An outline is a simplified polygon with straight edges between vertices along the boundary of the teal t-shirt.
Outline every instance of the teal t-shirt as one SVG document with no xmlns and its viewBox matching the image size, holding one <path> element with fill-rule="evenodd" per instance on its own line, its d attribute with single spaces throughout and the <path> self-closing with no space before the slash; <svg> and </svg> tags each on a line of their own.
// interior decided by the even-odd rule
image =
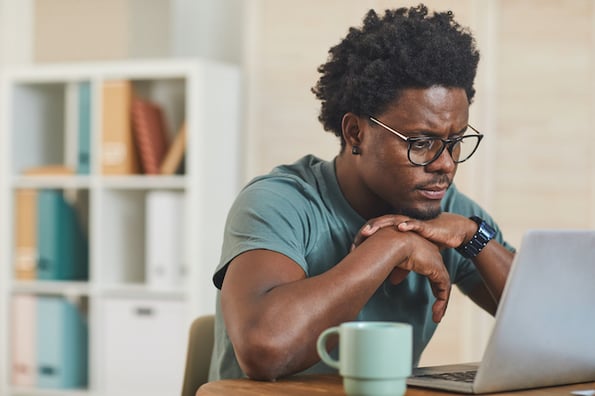
<svg viewBox="0 0 595 396">
<path fill-rule="evenodd" d="M 343 259 L 348 254 L 355 235 L 366 221 L 349 204 L 343 195 L 337 181 L 333 162 L 325 161 L 309 155 L 290 165 L 279 166 L 270 173 L 253 179 L 240 193 L 229 212 L 226 224 L 221 259 L 213 278 L 215 286 L 220 290 L 228 263 L 241 253 L 256 249 L 264 249 L 278 252 L 290 258 L 302 267 L 308 277 L 324 273 Z M 385 281 L 359 313 L 357 320 L 366 321 L 396 321 L 411 323 L 414 329 L 413 364 L 417 365 L 421 354 L 436 329 L 436 325 L 432 320 L 432 306 L 434 299 L 428 279 L 415 273 L 410 273 L 405 280 L 397 285 Z M 218 295 L 216 310 L 214 350 L 211 363 L 210 380 L 244 377 L 235 357 L 223 320 Z M 468 294 L 482 279 L 471 261 L 465 259 L 451 248 L 442 252 L 444 262 L 453 284 L 457 285 L 463 293 Z M 484 219 L 497 230 L 496 240 L 511 249 L 503 240 L 500 230 L 491 217 L 479 206 L 452 186 L 448 190 L 442 202 L 442 210 L 467 216 L 476 215 Z M 330 372 L 335 371 L 320 361 L 306 372 Z"/>
</svg>

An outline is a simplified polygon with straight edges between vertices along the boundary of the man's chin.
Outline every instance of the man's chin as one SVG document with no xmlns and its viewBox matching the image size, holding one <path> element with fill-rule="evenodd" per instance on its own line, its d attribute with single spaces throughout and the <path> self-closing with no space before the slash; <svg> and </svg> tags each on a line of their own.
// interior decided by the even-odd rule
<svg viewBox="0 0 595 396">
<path fill-rule="evenodd" d="M 430 220 L 435 218 L 439 216 L 442 212 L 441 207 L 435 208 L 427 208 L 423 209 L 411 208 L 405 208 L 398 211 L 398 213 L 418 220 Z"/>
</svg>

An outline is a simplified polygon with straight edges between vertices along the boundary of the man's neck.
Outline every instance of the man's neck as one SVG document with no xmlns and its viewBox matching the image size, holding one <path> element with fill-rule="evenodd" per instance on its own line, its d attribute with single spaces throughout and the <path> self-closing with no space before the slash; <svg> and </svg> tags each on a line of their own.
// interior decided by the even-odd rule
<svg viewBox="0 0 595 396">
<path fill-rule="evenodd" d="M 338 183 L 342 193 L 349 204 L 359 215 L 366 219 L 370 219 L 376 217 L 395 211 L 377 196 L 370 191 L 362 181 L 358 173 L 351 157 L 344 151 L 335 158 L 335 170 Z"/>
</svg>

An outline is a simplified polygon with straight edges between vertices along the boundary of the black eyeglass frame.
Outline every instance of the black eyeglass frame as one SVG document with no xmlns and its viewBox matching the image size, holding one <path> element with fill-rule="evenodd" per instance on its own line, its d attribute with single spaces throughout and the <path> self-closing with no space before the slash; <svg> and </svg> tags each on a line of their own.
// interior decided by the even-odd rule
<svg viewBox="0 0 595 396">
<path fill-rule="evenodd" d="M 430 164 L 439 158 L 443 152 L 447 147 L 453 161 L 458 164 L 466 161 L 473 156 L 484 136 L 484 135 L 471 125 L 467 124 L 470 129 L 474 131 L 477 135 L 465 135 L 458 137 L 445 139 L 433 136 L 425 136 L 409 137 L 383 123 L 374 117 L 369 115 L 368 118 L 374 123 L 382 127 L 408 143 L 408 148 L 407 153 L 408 159 L 413 165 L 420 166 L 425 166 Z M 441 148 L 437 152 L 432 159 L 421 163 L 414 162 L 411 158 L 411 153 L 412 143 L 427 140 L 440 141 L 442 144 Z M 451 156 L 455 144 L 459 143 L 470 136 L 478 139 L 475 147 L 467 157 L 461 160 L 457 160 Z"/>
</svg>

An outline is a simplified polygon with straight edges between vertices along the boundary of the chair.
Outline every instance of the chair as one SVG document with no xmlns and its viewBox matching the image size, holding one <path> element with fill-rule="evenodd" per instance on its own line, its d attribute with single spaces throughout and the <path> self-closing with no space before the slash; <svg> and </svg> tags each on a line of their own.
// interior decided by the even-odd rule
<svg viewBox="0 0 595 396">
<path fill-rule="evenodd" d="M 214 339 L 214 315 L 207 315 L 196 318 L 192 323 L 190 329 L 182 392 L 182 396 L 194 396 L 198 388 L 203 384 L 207 382 Z"/>
</svg>

